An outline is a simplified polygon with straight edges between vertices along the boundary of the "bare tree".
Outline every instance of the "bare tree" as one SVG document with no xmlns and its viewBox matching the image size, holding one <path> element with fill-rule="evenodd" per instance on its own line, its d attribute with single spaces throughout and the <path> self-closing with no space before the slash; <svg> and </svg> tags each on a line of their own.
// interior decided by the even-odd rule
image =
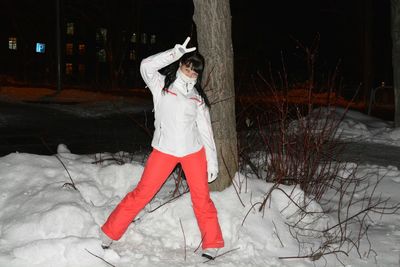
<svg viewBox="0 0 400 267">
<path fill-rule="evenodd" d="M 400 126 L 400 0 L 391 0 L 391 24 L 392 46 L 392 56 L 393 74 L 393 78 L 395 98 L 395 126 L 398 127 Z"/>
<path fill-rule="evenodd" d="M 206 91 L 211 103 L 211 116 L 216 144 L 218 151 L 218 158 L 220 169 L 219 174 L 219 178 L 211 185 L 211 189 L 220 191 L 227 187 L 231 184 L 232 178 L 237 170 L 237 135 L 236 130 L 235 107 L 234 75 L 233 70 L 233 53 L 231 33 L 231 16 L 229 0 L 193 0 L 194 4 L 194 14 L 193 19 L 196 25 L 199 52 L 205 57 L 206 64 L 205 75 Z"/>
</svg>

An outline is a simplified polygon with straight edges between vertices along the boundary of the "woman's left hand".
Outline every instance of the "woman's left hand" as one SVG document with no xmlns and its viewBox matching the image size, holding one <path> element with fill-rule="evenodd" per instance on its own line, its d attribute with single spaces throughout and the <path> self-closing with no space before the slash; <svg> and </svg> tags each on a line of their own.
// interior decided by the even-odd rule
<svg viewBox="0 0 400 267">
<path fill-rule="evenodd" d="M 216 181 L 217 175 L 218 177 L 218 172 L 216 171 L 208 171 L 208 183 L 212 183 L 215 179 Z"/>
<path fill-rule="evenodd" d="M 191 52 L 196 50 L 196 47 L 187 48 L 187 44 L 188 44 L 190 40 L 190 36 L 189 38 L 188 36 L 183 44 L 176 44 L 175 47 L 176 48 L 180 51 L 179 52 L 183 54 Z"/>
</svg>

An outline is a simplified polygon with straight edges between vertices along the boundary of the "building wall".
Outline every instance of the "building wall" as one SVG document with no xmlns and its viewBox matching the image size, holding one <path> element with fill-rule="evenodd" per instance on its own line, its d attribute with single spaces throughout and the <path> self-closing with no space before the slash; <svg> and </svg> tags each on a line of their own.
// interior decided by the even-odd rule
<svg viewBox="0 0 400 267">
<path fill-rule="evenodd" d="M 146 7 L 141 0 L 134 1 L 122 0 L 117 2 L 109 0 L 104 1 L 98 0 L 89 1 L 61 0 L 61 64 L 63 83 L 72 86 L 81 86 L 106 89 L 112 87 L 139 87 L 144 85 L 137 70 L 141 59 L 151 54 L 159 51 L 158 41 L 155 28 L 144 24 L 147 12 L 142 10 Z M 22 1 L 5 1 L 0 4 L 0 22 L 4 30 L 0 31 L 0 54 L 3 61 L 0 68 L 0 75 L 9 77 L 20 82 L 55 85 L 57 73 L 56 6 L 55 1 L 47 0 L 36 2 L 20 0 Z M 17 37 L 17 50 L 10 50 L 7 43 L 10 37 Z M 41 54 L 35 51 L 35 46 L 38 41 L 46 44 L 45 53 Z M 107 38 L 102 41 L 96 38 L 99 29 L 107 29 Z M 67 28 L 70 22 L 74 25 L 74 34 L 67 34 Z M 79 53 L 79 45 L 85 45 L 85 53 Z M 105 62 L 99 55 L 100 51 L 105 51 Z M 151 35 L 156 36 L 156 43 L 150 43 Z M 146 43 L 141 42 L 143 33 L 147 36 Z M 68 45 L 72 45 L 72 53 L 67 53 Z M 136 42 L 132 42 L 134 33 L 137 37 Z"/>
</svg>

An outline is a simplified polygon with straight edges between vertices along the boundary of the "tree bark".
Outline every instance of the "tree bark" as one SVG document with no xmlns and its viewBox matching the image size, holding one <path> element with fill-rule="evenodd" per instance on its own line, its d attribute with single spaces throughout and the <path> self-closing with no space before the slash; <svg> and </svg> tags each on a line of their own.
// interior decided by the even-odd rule
<svg viewBox="0 0 400 267">
<path fill-rule="evenodd" d="M 196 25 L 198 45 L 199 52 L 204 56 L 206 64 L 203 77 L 203 82 L 206 86 L 205 91 L 211 103 L 211 117 L 216 145 L 218 151 L 219 173 L 218 179 L 210 185 L 211 190 L 216 190 L 221 191 L 230 185 L 238 167 L 237 142 L 235 107 L 234 73 L 233 70 L 233 51 L 231 33 L 231 16 L 229 0 L 193 0 L 194 4 L 194 14 L 193 19 Z"/>
<path fill-rule="evenodd" d="M 400 127 L 400 0 L 391 0 L 391 24 L 392 48 L 392 55 L 393 77 L 393 83 L 395 99 L 395 112 L 394 121 L 396 127 Z"/>
</svg>

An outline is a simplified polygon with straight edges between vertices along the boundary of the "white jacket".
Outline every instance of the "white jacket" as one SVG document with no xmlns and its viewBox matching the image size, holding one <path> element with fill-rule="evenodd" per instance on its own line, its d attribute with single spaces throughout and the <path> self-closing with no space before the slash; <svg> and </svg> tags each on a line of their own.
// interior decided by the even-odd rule
<svg viewBox="0 0 400 267">
<path fill-rule="evenodd" d="M 164 153 L 179 157 L 182 157 L 192 153 L 197 152 L 204 146 L 206 154 L 208 173 L 217 174 L 218 170 L 217 152 L 214 140 L 210 117 L 209 110 L 202 98 L 194 87 L 194 84 L 183 80 L 177 74 L 177 79 L 171 84 L 167 91 L 163 91 L 165 80 L 165 76 L 159 73 L 158 70 L 178 60 L 183 55 L 177 47 L 154 55 L 144 59 L 141 63 L 140 70 L 143 79 L 152 93 L 153 99 L 155 118 L 154 124 L 155 128 L 152 143 L 152 147 Z"/>
</svg>

